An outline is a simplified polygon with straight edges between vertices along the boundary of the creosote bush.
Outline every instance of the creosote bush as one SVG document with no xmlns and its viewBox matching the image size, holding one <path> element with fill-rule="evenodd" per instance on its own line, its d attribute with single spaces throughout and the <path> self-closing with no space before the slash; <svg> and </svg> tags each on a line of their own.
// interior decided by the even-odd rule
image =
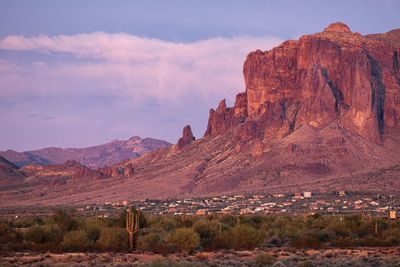
<svg viewBox="0 0 400 267">
<path fill-rule="evenodd" d="M 194 222 L 193 228 L 198 234 L 200 238 L 200 242 L 202 247 L 205 249 L 210 249 L 214 248 L 216 238 L 219 237 L 220 231 L 220 229 L 222 233 L 222 226 L 218 221 L 214 220 L 209 221 L 203 220 L 198 220 L 195 224 Z"/>
<path fill-rule="evenodd" d="M 85 251 L 89 248 L 90 244 L 90 242 L 85 231 L 81 230 L 75 230 L 65 234 L 63 239 L 62 246 L 64 250 L 69 251 Z"/>
<path fill-rule="evenodd" d="M 169 234 L 167 238 L 167 244 L 168 242 L 171 246 L 173 250 L 178 251 L 192 252 L 195 248 L 199 246 L 200 242 L 200 240 L 199 236 L 193 229 L 189 228 L 179 228 Z"/>
<path fill-rule="evenodd" d="M 164 254 L 169 252 L 169 246 L 166 241 L 166 235 L 168 235 L 164 232 L 152 232 L 145 235 L 138 240 L 138 247 L 140 250 L 147 251 L 151 251 L 156 253 L 160 253 Z"/>
<path fill-rule="evenodd" d="M 262 233 L 251 226 L 242 224 L 238 224 L 240 225 L 237 225 L 231 229 L 232 241 L 232 248 L 237 249 L 253 249 L 259 245 L 260 245 L 263 240 L 263 235 Z"/>
<path fill-rule="evenodd" d="M 125 229 L 117 227 L 114 227 L 110 228 L 104 228 L 101 230 L 100 237 L 96 243 L 96 247 L 101 250 L 104 251 L 126 251 L 128 248 L 128 237 L 126 232 Z"/>
</svg>

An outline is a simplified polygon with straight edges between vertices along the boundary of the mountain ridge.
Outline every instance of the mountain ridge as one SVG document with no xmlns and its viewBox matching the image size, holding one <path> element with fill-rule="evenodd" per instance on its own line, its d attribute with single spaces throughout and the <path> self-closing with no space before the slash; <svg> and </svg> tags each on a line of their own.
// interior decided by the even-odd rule
<svg viewBox="0 0 400 267">
<path fill-rule="evenodd" d="M 0 155 L 20 167 L 32 164 L 45 165 L 62 164 L 69 160 L 74 160 L 94 169 L 101 167 L 109 166 L 127 159 L 139 156 L 143 154 L 159 147 L 166 147 L 172 145 L 166 141 L 150 138 L 142 138 L 138 136 L 134 136 L 126 140 L 114 140 L 105 144 L 81 148 L 71 148 L 49 147 L 36 150 L 20 152 L 12 150 L 0 151 Z"/>
</svg>

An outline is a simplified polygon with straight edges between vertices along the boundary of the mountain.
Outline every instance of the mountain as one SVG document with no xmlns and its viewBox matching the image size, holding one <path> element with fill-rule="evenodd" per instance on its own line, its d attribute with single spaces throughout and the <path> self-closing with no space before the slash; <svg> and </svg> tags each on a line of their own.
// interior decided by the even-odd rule
<svg viewBox="0 0 400 267">
<path fill-rule="evenodd" d="M 227 107 L 225 100 L 221 101 L 216 109 L 210 109 L 207 128 L 203 137 L 195 140 L 189 125 L 183 129 L 183 135 L 176 145 L 155 150 L 140 157 L 97 170 L 94 178 L 86 179 L 82 176 L 76 177 L 73 183 L 47 187 L 43 197 L 43 186 L 33 186 L 27 182 L 34 176 L 36 181 L 43 180 L 43 175 L 37 172 L 27 173 L 28 178 L 12 191 L 0 189 L 0 205 L 17 202 L 21 204 L 38 204 L 83 203 L 153 198 L 187 197 L 237 193 L 294 192 L 309 190 L 320 192 L 338 190 L 400 193 L 400 120 L 400 29 L 381 34 L 363 35 L 352 32 L 344 23 L 333 23 L 319 33 L 303 36 L 298 40 L 287 41 L 269 51 L 258 50 L 250 53 L 244 63 L 245 92 L 239 93 L 233 107 Z M 46 169 L 46 176 L 52 170 Z M 74 175 L 68 174 L 69 180 Z"/>
<path fill-rule="evenodd" d="M 19 168 L 17 166 L 0 156 L 0 185 L 5 184 L 11 184 L 19 182 L 24 178 L 23 174 L 18 171 Z"/>
<path fill-rule="evenodd" d="M 66 149 L 51 147 L 38 150 L 23 152 L 17 152 L 13 150 L 0 151 L 0 155 L 20 167 L 21 167 L 31 164 L 43 165 L 58 164 L 62 164 L 69 160 L 73 160 L 94 169 L 99 167 L 110 166 L 116 163 L 132 158 L 137 157 L 145 153 L 161 147 L 167 147 L 171 145 L 168 142 L 150 138 L 142 138 L 135 136 L 125 141 L 123 140 L 115 140 L 106 144 L 84 148 L 66 148 Z"/>
<path fill-rule="evenodd" d="M 269 51 L 258 50 L 250 53 L 244 63 L 243 71 L 246 89 L 238 94 L 233 107 L 227 107 L 223 99 L 216 109 L 210 110 L 207 128 L 203 137 L 182 148 L 176 147 L 155 152 L 127 162 L 135 167 L 135 189 L 131 194 L 146 197 L 222 194 L 233 192 L 317 190 L 321 191 L 342 189 L 368 191 L 399 191 L 400 180 L 396 178 L 400 161 L 400 137 L 399 133 L 400 103 L 400 29 L 381 34 L 363 35 L 352 32 L 344 23 L 333 23 L 319 33 L 303 36 L 298 40 L 287 41 Z M 162 189 L 154 191 L 155 183 Z"/>
</svg>

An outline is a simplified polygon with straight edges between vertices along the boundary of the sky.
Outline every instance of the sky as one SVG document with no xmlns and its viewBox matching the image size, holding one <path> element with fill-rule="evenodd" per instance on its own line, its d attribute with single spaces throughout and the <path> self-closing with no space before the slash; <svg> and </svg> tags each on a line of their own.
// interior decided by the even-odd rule
<svg viewBox="0 0 400 267">
<path fill-rule="evenodd" d="M 303 35 L 322 31 L 330 23 L 340 21 L 346 23 L 353 31 L 363 34 L 384 32 L 400 27 L 400 0 L 358 0 L 327 1 L 315 0 L 237 1 L 233 0 L 207 1 L 191 1 L 183 0 L 157 1 L 47 0 L 26 1 L 14 0 L 1 0 L 0 5 L 0 150 L 12 149 L 23 151 L 53 146 L 58 147 L 83 147 L 101 144 L 117 139 L 127 139 L 132 136 L 153 137 L 175 143 L 180 136 L 185 125 L 190 124 L 196 138 L 202 137 L 206 128 L 210 108 L 215 108 L 220 100 L 225 99 L 229 105 L 233 105 L 235 95 L 245 90 L 242 72 L 243 63 L 248 53 L 257 49 L 268 50 L 288 39 L 296 39 Z"/>
</svg>

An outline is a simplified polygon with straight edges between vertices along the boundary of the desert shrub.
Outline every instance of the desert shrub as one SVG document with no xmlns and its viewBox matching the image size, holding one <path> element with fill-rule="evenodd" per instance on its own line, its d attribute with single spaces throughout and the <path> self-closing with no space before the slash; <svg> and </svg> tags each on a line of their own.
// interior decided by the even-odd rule
<svg viewBox="0 0 400 267">
<path fill-rule="evenodd" d="M 261 216 L 257 215 L 253 215 L 249 216 L 246 216 L 240 217 L 240 223 L 242 224 L 246 224 L 251 226 L 257 229 L 260 228 L 261 225 L 263 221 L 263 218 Z"/>
<path fill-rule="evenodd" d="M 280 238 L 280 243 L 283 244 L 291 242 L 289 241 L 300 239 L 305 230 L 311 228 L 312 224 L 311 220 L 304 221 L 304 219 L 298 218 L 286 218 L 282 217 L 274 221 L 272 225 L 272 231 L 268 231 L 267 234 L 268 237 L 276 237 Z"/>
<path fill-rule="evenodd" d="M 388 229 L 383 232 L 382 235 L 382 239 L 383 237 L 388 244 L 389 245 L 400 245 L 400 227 L 394 227 L 389 229 Z"/>
<path fill-rule="evenodd" d="M 13 229 L 9 222 L 2 221 L 1 223 L 0 221 L 0 249 L 7 249 L 14 243 L 18 241 L 19 241 L 19 236 L 17 232 Z"/>
<path fill-rule="evenodd" d="M 58 228 L 58 227 L 51 225 L 48 225 L 44 226 L 34 226 L 28 229 L 28 230 L 25 234 L 25 238 L 26 240 L 37 244 L 52 243 L 60 243 L 62 240 L 63 236 L 61 232 Z"/>
<path fill-rule="evenodd" d="M 169 249 L 169 248 L 165 239 L 166 238 L 165 233 L 156 232 L 152 232 L 145 235 L 141 237 L 138 241 L 138 249 L 146 251 L 149 251 L 157 253 L 167 253 Z"/>
<path fill-rule="evenodd" d="M 45 220 L 42 218 L 38 217 L 34 217 L 32 220 L 33 223 L 39 225 L 43 225 L 45 224 Z"/>
<path fill-rule="evenodd" d="M 385 220 L 381 218 L 379 219 L 377 219 L 378 231 L 383 231 L 389 228 L 389 223 Z"/>
<path fill-rule="evenodd" d="M 194 216 L 193 216 L 182 214 L 183 215 L 175 216 L 175 218 L 176 224 L 178 228 L 188 228 L 192 227 L 194 223 L 196 220 Z"/>
<path fill-rule="evenodd" d="M 19 218 L 17 219 L 16 219 L 11 222 L 12 226 L 12 227 L 19 228 L 27 228 L 32 226 L 36 224 L 35 220 L 32 218 Z"/>
<path fill-rule="evenodd" d="M 239 221 L 237 216 L 229 215 L 224 215 L 220 217 L 219 221 L 222 223 L 227 225 L 231 227 L 235 226 Z"/>
<path fill-rule="evenodd" d="M 87 220 L 85 223 L 84 228 L 85 231 L 87 235 L 87 237 L 89 241 L 92 246 L 95 244 L 100 237 L 101 231 L 101 229 L 105 227 L 102 221 Z"/>
<path fill-rule="evenodd" d="M 282 216 L 277 216 L 270 222 L 269 227 L 276 230 L 279 234 L 281 238 L 284 232 L 284 228 L 290 225 L 291 225 L 291 218 L 287 218 Z"/>
<path fill-rule="evenodd" d="M 115 227 L 111 228 L 104 228 L 101 230 L 100 237 L 96 243 L 96 247 L 101 250 L 122 251 L 127 250 L 128 248 L 128 234 L 125 229 Z"/>
<path fill-rule="evenodd" d="M 200 242 L 200 240 L 199 236 L 193 229 L 189 228 L 179 228 L 169 234 L 167 238 L 167 242 L 168 244 L 173 250 L 180 251 L 192 252 L 195 248 L 199 246 Z"/>
<path fill-rule="evenodd" d="M 322 243 L 321 239 L 325 241 L 326 235 L 327 234 L 321 232 L 320 230 L 311 230 L 313 229 L 306 231 L 299 235 L 299 236 L 292 240 L 292 245 L 296 247 L 303 248 L 307 248 L 311 247 L 313 248 L 317 248 L 321 247 Z"/>
<path fill-rule="evenodd" d="M 231 229 L 231 243 L 233 248 L 236 249 L 253 249 L 258 246 L 262 242 L 264 238 L 261 232 L 248 225 L 237 225 Z"/>
<path fill-rule="evenodd" d="M 221 233 L 222 231 L 222 226 L 219 222 L 215 220 L 211 221 L 200 220 L 193 224 L 193 229 L 199 234 L 201 246 L 205 249 L 212 249 L 214 246 L 214 242 L 215 238 L 219 235 L 220 228 L 221 226 Z"/>
<path fill-rule="evenodd" d="M 85 231 L 81 230 L 75 230 L 65 234 L 63 240 L 62 244 L 61 244 L 63 249 L 69 251 L 85 251 L 89 248 L 90 244 L 90 242 Z"/>
<path fill-rule="evenodd" d="M 160 222 L 161 225 L 164 230 L 168 232 L 175 230 L 177 228 L 177 224 L 175 220 L 173 218 L 169 217 L 164 217 L 166 218 L 162 218 L 162 220 Z"/>
<path fill-rule="evenodd" d="M 53 215 L 53 219 L 60 229 L 62 231 L 65 233 L 77 229 L 79 225 L 78 221 L 74 218 L 73 218 L 71 214 L 68 213 L 63 210 L 56 210 L 55 214 Z"/>
<path fill-rule="evenodd" d="M 329 231 L 334 234 L 334 237 L 335 239 L 340 237 L 344 238 L 345 237 L 349 237 L 351 234 L 351 230 L 347 227 L 345 222 L 337 219 L 335 219 L 325 228 Z"/>
</svg>

